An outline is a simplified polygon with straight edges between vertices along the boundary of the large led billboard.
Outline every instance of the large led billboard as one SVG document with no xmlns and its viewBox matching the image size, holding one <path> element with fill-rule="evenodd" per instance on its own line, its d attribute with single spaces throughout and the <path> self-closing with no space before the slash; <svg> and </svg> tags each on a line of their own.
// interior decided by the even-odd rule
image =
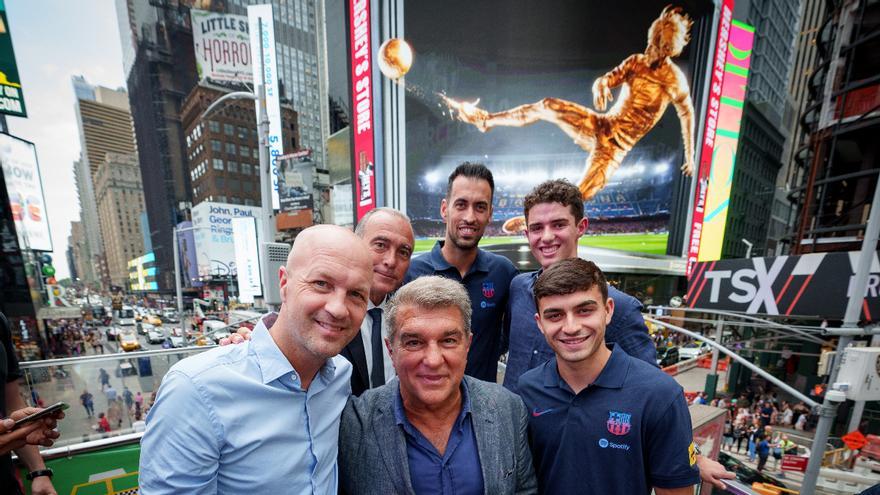
<svg viewBox="0 0 880 495">
<path fill-rule="evenodd" d="M 127 265 L 129 272 L 129 288 L 133 291 L 154 291 L 158 290 L 158 282 L 157 284 L 158 271 L 156 264 L 155 256 L 153 252 L 149 252 L 142 256 L 128 261 Z"/>
<path fill-rule="evenodd" d="M 191 9 L 191 16 L 195 59 L 198 76 L 216 81 L 242 82 L 252 84 L 253 80 L 251 61 L 250 39 L 247 16 L 220 13 Z"/>
<path fill-rule="evenodd" d="M 35 146 L 31 143 L 6 134 L 0 134 L 0 163 L 4 176 L 20 248 L 41 251 L 52 251 L 53 249 L 39 167 L 36 154 Z"/>
<path fill-rule="evenodd" d="M 667 254 L 670 218 L 687 215 L 684 207 L 675 208 L 675 197 L 687 194 L 683 176 L 693 174 L 700 102 L 698 88 L 709 54 L 706 39 L 714 34 L 712 1 L 677 1 L 671 6 L 665 1 L 590 2 L 552 1 L 512 6 L 508 1 L 408 3 L 404 13 L 404 35 L 416 56 L 405 78 L 405 127 L 406 207 L 419 237 L 443 236 L 444 227 L 439 212 L 448 174 L 462 161 L 485 163 L 493 172 L 496 184 L 493 219 L 486 236 L 520 234 L 523 197 L 542 180 L 565 177 L 580 187 L 590 222 L 589 233 L 603 236 L 605 248 Z"/>
<path fill-rule="evenodd" d="M 718 116 L 718 122 L 716 130 L 703 217 L 702 233 L 699 248 L 698 261 L 720 260 L 726 224 L 731 188 L 733 180 L 739 136 L 754 36 L 754 28 L 734 19 L 731 24 Z"/>
</svg>

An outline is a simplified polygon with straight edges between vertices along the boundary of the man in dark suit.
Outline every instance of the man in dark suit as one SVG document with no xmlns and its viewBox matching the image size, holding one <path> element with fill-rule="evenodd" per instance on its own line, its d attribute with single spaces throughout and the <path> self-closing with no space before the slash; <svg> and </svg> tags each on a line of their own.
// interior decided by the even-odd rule
<svg viewBox="0 0 880 495">
<path fill-rule="evenodd" d="M 464 375 L 471 339 L 471 303 L 467 291 L 459 282 L 439 276 L 424 276 L 404 286 L 386 303 L 386 342 L 397 376 L 385 385 L 350 399 L 342 415 L 339 452 L 340 485 L 346 494 L 386 494 L 455 493 L 524 494 L 538 493 L 527 436 L 528 413 L 520 398 L 500 386 Z"/>
<path fill-rule="evenodd" d="M 389 208 L 376 208 L 367 213 L 356 227 L 355 233 L 365 240 L 370 249 L 373 265 L 373 278 L 368 305 L 368 311 L 361 325 L 359 334 L 340 352 L 353 366 L 351 381 L 352 394 L 358 396 L 368 389 L 383 385 L 394 376 L 394 369 L 382 340 L 382 315 L 388 295 L 400 286 L 409 267 L 414 245 L 414 237 L 409 218 L 399 211 Z"/>
</svg>

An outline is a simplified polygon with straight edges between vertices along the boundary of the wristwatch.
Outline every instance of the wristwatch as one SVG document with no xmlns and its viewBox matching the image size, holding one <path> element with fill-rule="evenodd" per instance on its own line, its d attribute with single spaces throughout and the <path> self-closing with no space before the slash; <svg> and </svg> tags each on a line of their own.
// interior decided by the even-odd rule
<svg viewBox="0 0 880 495">
<path fill-rule="evenodd" d="M 29 482 L 38 477 L 45 476 L 52 478 L 54 474 L 53 470 L 50 468 L 44 468 L 46 469 L 32 471 L 26 475 L 26 478 Z"/>
</svg>

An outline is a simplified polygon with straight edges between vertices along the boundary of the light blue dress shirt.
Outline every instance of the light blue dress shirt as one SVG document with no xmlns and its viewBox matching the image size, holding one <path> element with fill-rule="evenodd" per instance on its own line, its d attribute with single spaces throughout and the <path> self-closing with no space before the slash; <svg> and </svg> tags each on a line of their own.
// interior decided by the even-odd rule
<svg viewBox="0 0 880 495">
<path fill-rule="evenodd" d="M 275 315 L 267 315 L 256 327 L 248 343 L 221 347 L 183 360 L 173 366 L 163 379 L 157 398 L 147 417 L 147 430 L 142 440 L 140 460 L 140 489 L 143 494 L 198 494 L 217 493 L 240 494 L 336 494 L 338 482 L 337 459 L 340 416 L 350 392 L 351 365 L 340 355 L 328 360 L 311 383 L 308 391 L 302 391 L 300 377 L 277 346 L 267 330 L 274 322 Z"/>
</svg>

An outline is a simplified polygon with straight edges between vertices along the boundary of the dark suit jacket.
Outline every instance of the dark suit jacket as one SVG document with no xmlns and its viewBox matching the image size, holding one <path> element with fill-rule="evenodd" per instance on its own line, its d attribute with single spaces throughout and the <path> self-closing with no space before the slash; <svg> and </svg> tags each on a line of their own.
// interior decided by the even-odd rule
<svg viewBox="0 0 880 495">
<path fill-rule="evenodd" d="M 402 428 L 397 425 L 393 409 L 394 395 L 400 383 L 395 379 L 384 386 L 369 390 L 360 397 L 351 397 L 342 415 L 340 431 L 339 458 L 340 486 L 343 492 L 353 495 L 378 495 L 399 494 L 414 495 L 409 471 L 406 441 Z M 519 397 L 497 385 L 465 376 L 471 403 L 471 417 L 481 465 L 485 494 L 490 495 L 517 494 L 537 494 L 537 485 L 527 436 L 528 414 L 525 406 Z"/>
<path fill-rule="evenodd" d="M 362 393 L 370 388 L 370 374 L 367 365 L 364 345 L 360 330 L 351 342 L 344 347 L 340 354 L 348 360 L 352 365 L 351 384 L 352 394 L 359 397 Z"/>
</svg>

